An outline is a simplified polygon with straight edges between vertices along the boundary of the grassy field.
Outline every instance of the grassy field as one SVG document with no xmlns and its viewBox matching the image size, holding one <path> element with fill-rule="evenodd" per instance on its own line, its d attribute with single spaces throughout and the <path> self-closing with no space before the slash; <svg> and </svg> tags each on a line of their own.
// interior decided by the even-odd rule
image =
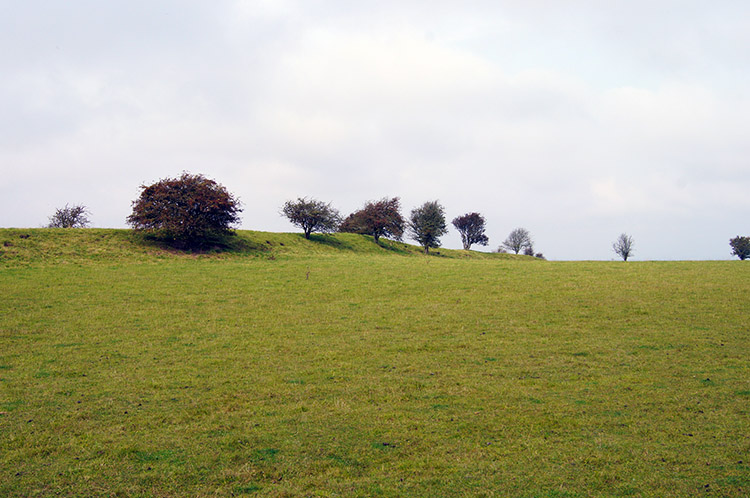
<svg viewBox="0 0 750 498">
<path fill-rule="evenodd" d="M 183 255 L 146 243 L 124 230 L 3 230 L 0 238 L 0 496 L 383 496 L 590 497 L 749 496 L 750 486 L 750 264 L 741 262 L 546 262 L 529 258 L 447 251 L 426 258 L 415 248 L 398 243 L 379 249 L 365 236 L 341 235 L 306 241 L 298 235 L 241 232 L 232 252 Z"/>
</svg>

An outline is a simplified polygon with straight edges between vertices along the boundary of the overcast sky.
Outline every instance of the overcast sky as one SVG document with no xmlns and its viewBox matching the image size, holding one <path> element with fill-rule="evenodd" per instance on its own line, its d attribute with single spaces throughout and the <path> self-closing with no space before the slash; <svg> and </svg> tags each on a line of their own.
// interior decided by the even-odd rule
<svg viewBox="0 0 750 498">
<path fill-rule="evenodd" d="M 0 0 L 0 227 L 40 227 L 65 203 L 87 205 L 94 227 L 122 227 L 141 186 L 188 171 L 212 177 L 241 199 L 244 209 L 241 229 L 299 231 L 278 215 L 284 201 L 305 195 L 329 202 L 346 215 L 370 200 L 399 195 L 405 213 L 428 200 L 440 200 L 449 219 L 476 210 L 487 218 L 488 249 L 495 249 L 515 226 L 529 229 L 537 249 L 550 259 L 615 259 L 611 244 L 623 231 L 635 238 L 635 259 L 730 259 L 729 237 L 750 234 L 750 3 L 745 0 L 520 0 L 408 1 L 353 2 L 349 0 L 127 0 Z M 460 238 L 453 229 L 443 240 L 445 247 L 460 248 Z"/>
</svg>

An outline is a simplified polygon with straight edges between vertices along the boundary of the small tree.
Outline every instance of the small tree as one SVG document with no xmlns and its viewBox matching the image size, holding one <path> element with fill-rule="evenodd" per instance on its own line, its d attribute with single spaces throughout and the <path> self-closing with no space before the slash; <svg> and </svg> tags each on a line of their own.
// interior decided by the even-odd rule
<svg viewBox="0 0 750 498">
<path fill-rule="evenodd" d="M 529 246 L 525 248 L 523 254 L 527 256 L 534 256 L 535 254 L 534 250 L 532 246 Z"/>
<path fill-rule="evenodd" d="M 82 205 L 69 206 L 67 203 L 63 208 L 56 209 L 54 215 L 50 217 L 48 227 L 53 228 L 85 228 L 89 226 L 90 222 L 88 215 L 90 214 L 86 207 Z"/>
<path fill-rule="evenodd" d="M 178 247 L 197 248 L 207 244 L 211 239 L 232 233 L 232 226 L 239 222 L 240 202 L 221 185 L 199 174 L 195 175 L 184 173 L 178 178 L 167 178 L 148 186 L 141 185 L 142 192 L 138 199 L 133 202 L 133 212 L 126 220 L 133 228 L 162 238 L 173 243 Z"/>
<path fill-rule="evenodd" d="M 472 244 L 477 244 L 485 246 L 488 245 L 488 238 L 485 234 L 485 218 L 478 213 L 474 212 L 453 219 L 452 223 L 459 232 L 462 240 L 464 250 L 469 250 Z"/>
<path fill-rule="evenodd" d="M 501 245 L 507 250 L 515 253 L 518 254 L 523 250 L 527 248 L 531 248 L 533 244 L 529 231 L 523 228 L 515 228 Z"/>
<path fill-rule="evenodd" d="M 400 212 L 400 201 L 398 196 L 390 199 L 384 198 L 375 202 L 367 202 L 364 208 L 349 215 L 342 223 L 339 230 L 343 232 L 348 232 L 372 235 L 376 243 L 379 243 L 379 238 L 382 237 L 392 238 L 396 240 L 401 240 L 404 232 L 405 222 Z"/>
<path fill-rule="evenodd" d="M 750 237 L 738 236 L 729 240 L 730 246 L 732 250 L 731 254 L 737 256 L 739 259 L 744 261 L 745 259 L 750 258 Z"/>
<path fill-rule="evenodd" d="M 622 233 L 618 238 L 612 245 L 613 251 L 625 261 L 627 261 L 634 251 L 634 241 L 632 237 L 624 233 Z"/>
<path fill-rule="evenodd" d="M 444 209 L 438 201 L 430 201 L 411 211 L 408 227 L 411 237 L 419 243 L 424 249 L 426 255 L 429 251 L 429 248 L 436 248 L 440 246 L 440 237 L 447 232 Z"/>
<path fill-rule="evenodd" d="M 312 232 L 330 233 L 336 231 L 341 221 L 340 213 L 329 204 L 313 199 L 299 198 L 295 201 L 287 201 L 282 208 L 282 214 L 288 218 L 291 223 L 303 229 L 305 238 L 309 239 Z"/>
</svg>

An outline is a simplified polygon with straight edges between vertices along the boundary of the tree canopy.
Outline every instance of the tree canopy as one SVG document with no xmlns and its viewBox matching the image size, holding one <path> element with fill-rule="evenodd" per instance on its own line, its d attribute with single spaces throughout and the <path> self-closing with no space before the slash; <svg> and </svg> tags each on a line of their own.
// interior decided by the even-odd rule
<svg viewBox="0 0 750 498">
<path fill-rule="evenodd" d="M 393 198 L 384 198 L 378 201 L 368 201 L 363 208 L 349 215 L 343 222 L 340 227 L 340 231 L 372 235 L 377 244 L 380 237 L 392 238 L 396 240 L 401 240 L 403 235 L 405 225 L 405 221 L 400 212 L 400 200 L 397 196 Z"/>
<path fill-rule="evenodd" d="M 738 236 L 737 237 L 730 239 L 730 246 L 732 250 L 731 254 L 737 256 L 740 260 L 744 260 L 750 258 L 750 237 Z"/>
<path fill-rule="evenodd" d="M 313 199 L 299 198 L 295 201 L 287 201 L 282 208 L 282 214 L 288 218 L 290 222 L 299 227 L 303 230 L 305 238 L 309 239 L 312 232 L 331 233 L 337 230 L 341 222 L 341 217 L 338 211 L 328 203 Z"/>
<path fill-rule="evenodd" d="M 489 240 L 485 233 L 485 220 L 483 216 L 478 213 L 474 212 L 454 218 L 451 222 L 460 234 L 464 250 L 469 250 L 473 244 L 477 244 L 487 246 Z"/>
<path fill-rule="evenodd" d="M 438 201 L 429 201 L 411 211 L 408 227 L 411 237 L 419 243 L 424 249 L 427 254 L 430 248 L 435 248 L 440 247 L 440 237 L 447 233 L 444 209 Z"/>
<path fill-rule="evenodd" d="M 171 242 L 180 247 L 197 248 L 209 243 L 214 239 L 230 233 L 234 225 L 239 223 L 240 202 L 220 184 L 201 175 L 183 174 L 178 178 L 165 178 L 151 185 L 141 185 L 142 190 L 138 199 L 133 202 L 133 212 L 126 220 L 134 229 L 152 234 Z"/>
</svg>

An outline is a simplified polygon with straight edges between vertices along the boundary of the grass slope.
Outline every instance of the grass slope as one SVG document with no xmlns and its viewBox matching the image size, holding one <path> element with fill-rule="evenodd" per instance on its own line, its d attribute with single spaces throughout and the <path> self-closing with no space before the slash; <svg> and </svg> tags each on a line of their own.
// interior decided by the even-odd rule
<svg viewBox="0 0 750 498">
<path fill-rule="evenodd" d="M 156 241 L 147 239 L 131 230 L 113 229 L 0 229 L 0 265 L 11 266 L 34 264 L 55 264 L 97 262 L 152 262 L 167 259 L 207 259 L 266 258 L 352 254 L 369 255 L 383 254 L 422 255 L 422 249 L 417 246 L 384 239 L 377 245 L 370 236 L 343 233 L 328 235 L 313 234 L 307 241 L 301 233 L 278 233 L 240 230 L 235 236 L 226 238 L 226 246 L 198 253 L 185 252 L 174 250 Z M 482 258 L 509 259 L 529 257 L 513 255 L 444 249 L 438 249 L 431 252 L 431 256 L 468 259 Z"/>
<path fill-rule="evenodd" d="M 357 248 L 364 238 L 344 235 L 342 245 L 318 244 L 312 255 L 305 240 L 290 234 L 241 233 L 251 243 L 274 248 L 187 257 L 157 248 L 123 247 L 126 231 L 30 231 L 44 256 L 1 231 L 17 250 L 0 273 L 0 496 L 500 496 L 504 497 L 687 496 L 704 495 L 738 497 L 750 495 L 750 417 L 749 313 L 750 266 L 741 262 L 561 263 L 501 258 L 398 257 L 399 251 Z M 73 238 L 93 236 L 101 241 L 86 248 Z"/>
</svg>

